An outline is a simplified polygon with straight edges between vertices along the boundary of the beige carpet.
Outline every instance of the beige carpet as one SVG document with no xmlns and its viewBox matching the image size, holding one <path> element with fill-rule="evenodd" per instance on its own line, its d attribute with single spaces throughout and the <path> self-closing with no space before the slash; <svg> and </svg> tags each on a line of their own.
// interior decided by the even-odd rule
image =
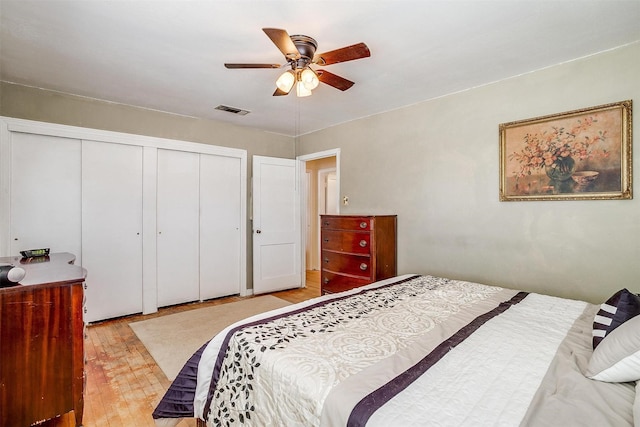
<svg viewBox="0 0 640 427">
<path fill-rule="evenodd" d="M 129 325 L 148 350 L 162 370 L 170 380 L 174 379 L 184 364 L 194 352 L 217 333 L 230 324 L 256 314 L 290 305 L 287 301 L 270 295 L 266 295 L 210 307 L 202 308 L 131 323 Z"/>
</svg>

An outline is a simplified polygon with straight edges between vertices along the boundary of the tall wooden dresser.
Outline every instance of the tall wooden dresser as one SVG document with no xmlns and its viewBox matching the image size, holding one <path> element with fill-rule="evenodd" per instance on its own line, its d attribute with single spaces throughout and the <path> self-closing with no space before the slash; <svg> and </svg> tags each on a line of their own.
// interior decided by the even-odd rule
<svg viewBox="0 0 640 427">
<path fill-rule="evenodd" d="M 84 376 L 84 357 L 83 284 L 86 272 L 82 267 L 73 265 L 75 258 L 71 253 L 59 253 L 37 259 L 23 260 L 19 257 L 0 258 L 0 263 L 9 263 L 27 270 L 24 279 L 16 286 L 0 288 L 0 427 L 28 426 L 48 420 L 73 411 L 76 426 L 82 425 Z"/>
<path fill-rule="evenodd" d="M 339 292 L 368 284 L 376 281 L 395 276 L 397 272 L 396 261 L 396 229 L 397 215 L 321 215 L 321 290 L 322 294 Z"/>
</svg>

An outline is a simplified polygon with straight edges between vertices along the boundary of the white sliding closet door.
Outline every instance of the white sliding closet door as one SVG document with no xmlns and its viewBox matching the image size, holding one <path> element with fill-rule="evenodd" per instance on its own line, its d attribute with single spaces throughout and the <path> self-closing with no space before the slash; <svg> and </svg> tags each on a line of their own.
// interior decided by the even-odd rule
<svg viewBox="0 0 640 427">
<path fill-rule="evenodd" d="M 69 252 L 75 255 L 77 265 L 81 262 L 81 140 L 42 135 L 13 132 L 11 136 L 11 184 L 10 223 L 11 255 L 19 255 L 20 250 L 43 248 L 50 248 L 52 252 Z"/>
<path fill-rule="evenodd" d="M 199 300 L 199 153 L 186 152 L 158 149 L 157 199 L 157 298 L 159 307 Z"/>
<path fill-rule="evenodd" d="M 241 213 L 241 163 L 239 158 L 200 154 L 200 296 L 202 300 L 240 293 L 241 267 L 241 229 L 240 225 Z"/>
<path fill-rule="evenodd" d="M 142 312 L 142 147 L 129 145 L 88 141 L 82 141 L 82 242 L 83 266 L 88 272 L 86 280 L 86 313 L 85 320 L 89 322 Z"/>
</svg>

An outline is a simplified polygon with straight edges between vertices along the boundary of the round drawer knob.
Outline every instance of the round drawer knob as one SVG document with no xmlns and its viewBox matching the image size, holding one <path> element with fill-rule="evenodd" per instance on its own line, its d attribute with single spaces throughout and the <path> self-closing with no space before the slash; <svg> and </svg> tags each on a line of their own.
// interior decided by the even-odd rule
<svg viewBox="0 0 640 427">
<path fill-rule="evenodd" d="M 364 229 L 367 228 L 367 222 L 364 222 L 364 221 L 360 223 L 360 228 Z"/>
<path fill-rule="evenodd" d="M 360 246 L 363 247 L 363 248 L 367 246 L 367 241 L 365 240 L 361 240 L 359 243 Z"/>
<path fill-rule="evenodd" d="M 361 263 L 360 265 L 360 269 L 363 271 L 367 270 L 368 266 L 366 263 Z"/>
<path fill-rule="evenodd" d="M 324 258 L 324 262 L 328 264 L 329 262 L 329 258 Z"/>
<path fill-rule="evenodd" d="M 329 279 L 325 277 L 323 281 L 325 285 L 326 284 L 329 283 Z"/>
</svg>

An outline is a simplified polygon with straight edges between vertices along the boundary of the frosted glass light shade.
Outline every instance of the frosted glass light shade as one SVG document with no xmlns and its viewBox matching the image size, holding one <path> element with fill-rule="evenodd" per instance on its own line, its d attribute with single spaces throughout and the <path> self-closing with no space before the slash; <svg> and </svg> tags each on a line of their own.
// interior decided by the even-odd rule
<svg viewBox="0 0 640 427">
<path fill-rule="evenodd" d="M 312 90 L 316 88 L 319 84 L 319 80 L 316 74 L 313 70 L 309 68 L 305 68 L 301 73 L 300 78 L 304 85 L 308 90 Z"/>
<path fill-rule="evenodd" d="M 296 85 L 296 95 L 299 97 L 303 97 L 310 96 L 312 93 L 310 89 L 306 88 L 303 82 L 299 81 Z"/>
<path fill-rule="evenodd" d="M 286 93 L 288 93 L 292 88 L 295 82 L 295 78 L 294 74 L 290 71 L 286 71 L 277 79 L 276 84 L 277 88 Z"/>
</svg>

